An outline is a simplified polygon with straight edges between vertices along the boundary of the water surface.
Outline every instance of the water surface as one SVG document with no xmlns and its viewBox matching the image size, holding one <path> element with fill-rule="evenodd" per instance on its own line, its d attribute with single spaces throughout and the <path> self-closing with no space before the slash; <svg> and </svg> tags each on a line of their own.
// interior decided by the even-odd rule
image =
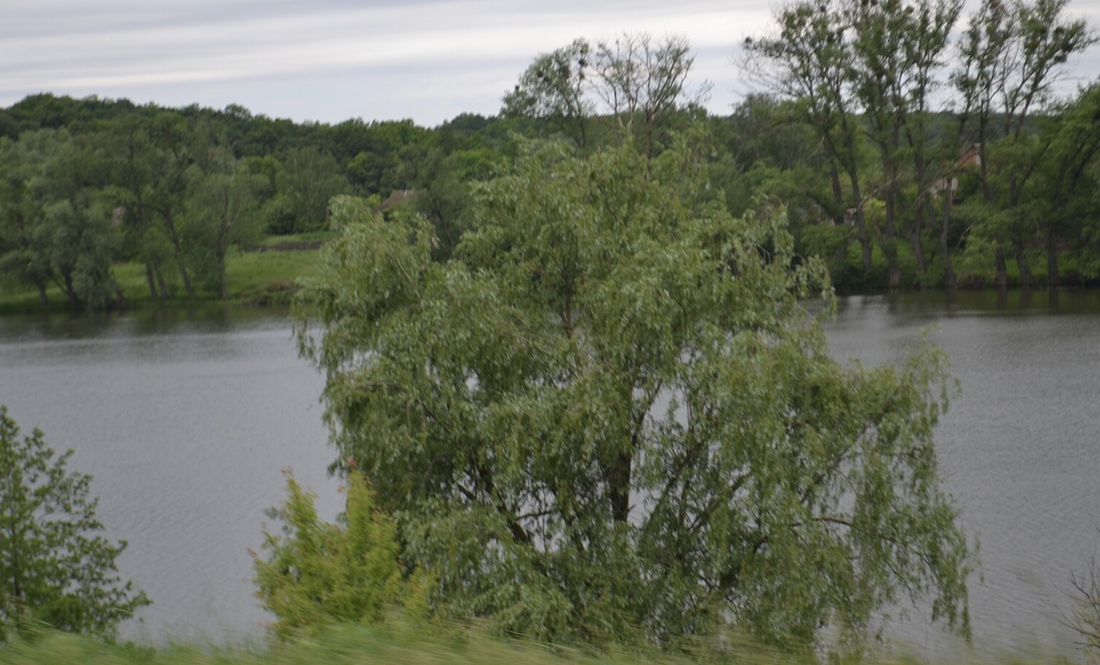
<svg viewBox="0 0 1100 665">
<path fill-rule="evenodd" d="M 147 591 L 156 603 L 123 627 L 124 636 L 156 640 L 168 636 L 220 640 L 262 636 L 266 617 L 254 598 L 249 548 L 259 548 L 265 509 L 283 498 L 282 468 L 292 467 L 300 481 L 320 492 L 320 513 L 330 520 L 339 509 L 339 497 L 325 471 L 332 458 L 317 401 L 324 381 L 297 353 L 289 321 L 281 310 L 212 307 L 89 317 L 0 317 L 0 400 L 24 429 L 39 426 L 55 449 L 76 448 L 71 467 L 94 474 L 93 492 L 101 497 L 99 514 L 112 536 L 131 542 L 119 562 L 122 574 Z M 974 657 L 1026 651 L 1071 653 L 1072 636 L 1060 622 L 1072 574 L 1085 571 L 1100 542 L 1100 290 L 1051 293 L 972 293 L 842 298 L 837 319 L 826 327 L 837 358 L 857 358 L 866 364 L 899 361 L 928 326 L 939 326 L 931 338 L 951 355 L 952 370 L 962 389 L 936 434 L 945 487 L 961 506 L 963 529 L 980 539 L 983 583 L 973 580 Z M 911 610 L 912 621 L 889 632 L 931 659 L 942 661 L 967 649 L 923 621 L 919 610 Z"/>
<path fill-rule="evenodd" d="M 838 358 L 859 358 L 865 365 L 901 359 L 926 327 L 937 326 L 930 338 L 950 354 L 951 374 L 959 380 L 962 391 L 941 423 L 936 438 L 944 486 L 962 508 L 962 527 L 980 539 L 983 582 L 974 579 L 971 594 L 975 649 L 981 654 L 1040 652 L 1072 653 L 1073 636 L 1060 621 L 1070 607 L 1065 592 L 1071 588 L 1071 575 L 1084 573 L 1100 547 L 1100 378 L 1100 291 L 1068 291 L 1025 294 L 959 293 L 950 298 L 941 293 L 848 298 L 841 301 L 837 321 L 827 326 L 831 347 Z M 895 630 L 934 657 L 951 653 L 948 639 L 918 622 Z"/>
<path fill-rule="evenodd" d="M 267 616 L 254 601 L 249 548 L 260 549 L 265 509 L 280 502 L 284 489 L 283 468 L 292 468 L 300 482 L 320 492 L 319 509 L 330 519 L 338 512 L 339 498 L 325 470 L 332 457 L 317 400 L 323 385 L 320 375 L 298 357 L 285 311 L 215 307 L 191 310 L 144 311 L 126 315 L 22 317 L 0 318 L 0 401 L 23 429 L 42 428 L 47 442 L 57 450 L 75 449 L 70 468 L 93 474 L 92 493 L 100 497 L 98 515 L 112 539 L 126 539 L 130 544 L 118 561 L 122 575 L 146 591 L 155 603 L 123 626 L 123 636 L 157 640 L 170 636 L 222 641 L 262 635 Z"/>
</svg>

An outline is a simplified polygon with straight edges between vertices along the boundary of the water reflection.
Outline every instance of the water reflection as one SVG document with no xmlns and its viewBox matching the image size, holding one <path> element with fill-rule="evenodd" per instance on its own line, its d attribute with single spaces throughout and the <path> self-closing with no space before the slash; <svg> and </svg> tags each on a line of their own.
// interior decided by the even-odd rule
<svg viewBox="0 0 1100 665">
<path fill-rule="evenodd" d="M 980 316 L 1068 314 L 1094 314 L 1100 311 L 1100 289 L 1052 289 L 1048 290 L 1007 290 L 1001 291 L 929 290 L 869 296 L 851 296 L 838 299 L 838 309 L 842 314 L 870 307 L 877 308 L 886 307 L 888 314 L 904 317 L 917 317 L 948 318 L 956 316 Z"/>
</svg>

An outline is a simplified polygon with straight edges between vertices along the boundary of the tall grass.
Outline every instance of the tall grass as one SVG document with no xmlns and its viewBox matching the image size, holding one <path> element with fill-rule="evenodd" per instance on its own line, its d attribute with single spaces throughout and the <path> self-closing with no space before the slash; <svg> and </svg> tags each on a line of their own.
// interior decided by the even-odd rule
<svg viewBox="0 0 1100 665">
<path fill-rule="evenodd" d="M 701 649 L 696 653 L 664 653 L 646 650 L 624 650 L 601 652 L 536 644 L 527 640 L 492 637 L 479 627 L 436 624 L 416 625 L 401 621 L 392 621 L 380 626 L 337 626 L 313 638 L 289 642 L 277 642 L 255 647 L 226 647 L 174 644 L 155 649 L 131 644 L 109 645 L 90 637 L 53 633 L 30 642 L 17 642 L 0 648 L 0 663 L 15 665 L 56 665 L 69 663 L 91 665 L 477 665 L 691 665 L 726 663 L 745 665 L 808 665 L 808 661 L 748 646 L 726 646 L 723 650 Z"/>
</svg>

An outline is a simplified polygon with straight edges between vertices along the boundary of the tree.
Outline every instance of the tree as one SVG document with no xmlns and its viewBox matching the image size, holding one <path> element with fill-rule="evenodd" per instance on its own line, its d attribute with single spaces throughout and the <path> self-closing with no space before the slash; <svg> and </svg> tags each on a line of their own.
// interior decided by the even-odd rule
<svg viewBox="0 0 1100 665">
<path fill-rule="evenodd" d="M 1071 581 L 1074 590 L 1068 594 L 1073 605 L 1068 616 L 1063 615 L 1062 622 L 1075 632 L 1078 638 L 1077 644 L 1086 654 L 1090 662 L 1096 663 L 1100 662 L 1100 569 L 1093 558 L 1088 572 L 1082 577 L 1072 576 Z"/>
<path fill-rule="evenodd" d="M 962 98 L 961 116 L 976 135 L 982 200 L 970 203 L 983 222 L 976 229 L 979 239 L 995 245 L 996 286 L 1007 287 L 1005 248 L 1012 250 L 1018 264 L 1022 286 L 1030 289 L 1032 278 L 1024 247 L 1034 233 L 1034 220 L 1021 205 L 1023 192 L 1038 168 L 1038 150 L 1033 149 L 1033 137 L 1023 130 L 1034 113 L 1044 110 L 1052 98 L 1054 86 L 1064 73 L 1069 59 L 1097 41 L 1084 20 L 1065 17 L 1066 0 L 1037 0 L 1031 5 L 1022 0 L 983 0 L 959 43 L 960 64 L 951 79 Z"/>
<path fill-rule="evenodd" d="M 117 253 L 120 237 L 112 218 L 113 208 L 104 181 L 99 137 L 86 135 L 73 136 L 63 129 L 25 132 L 17 143 L 0 142 L 0 187 L 4 196 L 0 208 L 0 270 L 10 271 L 37 288 L 43 304 L 47 304 L 46 287 L 50 281 L 60 288 L 73 308 L 104 309 L 116 301 L 118 287 L 111 276 L 111 266 Z"/>
<path fill-rule="evenodd" d="M 1075 99 L 1063 105 L 1056 114 L 1045 122 L 1040 134 L 1041 153 L 1033 190 L 1025 203 L 1036 222 L 1037 235 L 1045 242 L 1047 257 L 1047 286 L 1060 287 L 1061 276 L 1059 265 L 1060 254 L 1067 248 L 1074 248 L 1078 258 L 1078 269 L 1082 268 L 1081 253 L 1087 251 L 1089 231 L 1095 228 L 1097 182 L 1095 168 L 1100 147 L 1100 85 L 1094 84 L 1079 91 Z"/>
<path fill-rule="evenodd" d="M 821 328 L 799 299 L 831 294 L 823 268 L 814 258 L 796 265 L 782 210 L 768 204 L 738 220 L 725 211 L 722 192 L 706 185 L 705 144 L 682 136 L 672 148 L 650 159 L 629 144 L 580 158 L 562 144 L 523 144 L 512 173 L 475 187 L 473 225 L 447 263 L 432 262 L 433 229 L 415 216 L 385 222 L 355 198 L 336 199 L 333 212 L 343 236 L 325 247 L 322 269 L 301 293 L 300 347 L 327 375 L 323 398 L 334 444 L 373 482 L 381 509 L 400 518 L 406 557 L 435 576 L 438 605 L 454 613 L 492 617 L 502 629 L 554 640 L 607 641 L 640 638 L 658 642 L 735 627 L 789 648 L 807 647 L 829 624 L 858 642 L 878 608 L 906 597 L 929 600 L 933 616 L 965 634 L 969 628 L 966 581 L 973 558 L 956 524 L 957 511 L 939 487 L 932 433 L 950 392 L 941 354 L 924 347 L 902 365 L 864 369 L 831 360 Z"/>
<path fill-rule="evenodd" d="M 289 149 L 283 157 L 282 168 L 276 175 L 276 193 L 272 203 L 277 213 L 286 219 L 277 229 L 283 232 L 302 232 L 324 230 L 328 219 L 328 203 L 333 196 L 346 193 L 350 186 L 332 156 L 313 147 Z"/>
<path fill-rule="evenodd" d="M 60 630 L 95 633 L 112 637 L 119 622 L 132 616 L 135 610 L 151 603 L 143 591 L 134 591 L 130 582 L 121 583 L 114 560 L 126 547 L 125 540 L 113 545 L 100 534 L 104 528 L 95 515 L 98 499 L 88 497 L 92 477 L 65 469 L 72 450 L 58 456 L 44 442 L 42 433 L 36 429 L 30 436 L 19 437 L 20 430 L 0 405 L 0 580 L 0 641 L 36 621 Z"/>
<path fill-rule="evenodd" d="M 194 168 L 189 175 L 189 194 L 181 224 L 196 255 L 190 262 L 203 283 L 221 299 L 228 298 L 228 286 L 226 272 L 226 259 L 231 245 L 258 244 L 262 230 L 263 221 L 260 215 L 261 196 L 269 185 L 269 180 L 263 176 L 252 174 L 246 164 L 237 162 L 224 149 L 212 149 L 212 156 L 206 169 Z"/>
<path fill-rule="evenodd" d="M 351 473 L 348 478 L 346 511 L 343 516 L 343 527 L 318 520 L 312 494 L 302 488 L 288 472 L 287 477 L 287 500 L 280 508 L 269 510 L 269 516 L 282 522 L 282 534 L 265 531 L 263 548 L 269 552 L 266 560 L 254 554 L 257 594 L 265 608 L 277 616 L 273 631 L 284 639 L 301 630 L 312 631 L 334 622 L 377 622 L 382 616 L 383 610 L 398 599 L 401 581 L 393 523 L 375 509 L 374 496 L 361 474 Z"/>
<path fill-rule="evenodd" d="M 932 154 L 927 127 L 930 114 L 930 97 L 938 84 L 934 74 L 942 65 L 950 34 L 961 10 L 961 0 L 914 0 L 907 2 L 893 0 L 881 3 L 850 2 L 845 9 L 854 16 L 855 37 L 852 42 L 853 61 L 852 74 L 854 92 L 863 109 L 870 139 L 877 146 L 883 182 L 878 188 L 885 205 L 882 246 L 887 265 L 889 288 L 900 286 L 901 276 L 897 244 L 898 226 L 908 221 L 910 239 L 920 278 L 924 281 L 926 269 L 922 237 L 929 206 L 929 197 L 934 178 L 928 177 Z M 912 182 L 912 193 L 907 202 L 902 199 L 903 186 Z M 906 152 L 913 164 L 913 171 L 905 172 Z M 911 216 L 903 214 L 906 208 L 912 211 Z"/>
<path fill-rule="evenodd" d="M 188 172 L 205 154 L 214 140 L 210 123 L 193 117 L 187 118 L 177 113 L 162 111 L 151 117 L 135 116 L 124 117 L 115 124 L 114 177 L 125 213 L 125 221 L 137 256 L 145 262 L 147 282 L 152 298 L 167 298 L 170 294 L 164 273 L 168 264 L 174 262 L 187 297 L 193 299 L 196 295 L 187 258 L 190 252 L 179 227 L 179 217 L 183 212 L 187 198 Z"/>
<path fill-rule="evenodd" d="M 638 135 L 647 154 L 654 154 L 670 128 L 670 122 L 677 112 L 701 107 L 709 95 L 710 84 L 706 83 L 697 90 L 690 91 L 687 81 L 694 59 L 687 39 L 681 36 L 670 36 L 658 41 L 646 33 L 637 34 L 625 33 L 613 42 L 599 42 L 595 55 L 595 65 L 600 84 L 595 90 L 616 120 L 620 131 L 627 135 Z"/>
<path fill-rule="evenodd" d="M 810 127 L 819 138 L 829 174 L 831 203 L 822 207 L 830 213 L 835 225 L 843 224 L 850 213 L 861 248 L 863 271 L 868 274 L 872 267 L 872 239 L 864 217 L 864 206 L 870 199 L 863 185 L 861 135 L 856 103 L 851 92 L 850 74 L 854 67 L 850 39 L 850 19 L 836 4 L 802 1 L 780 10 L 777 15 L 778 34 L 744 39 L 744 69 L 778 98 L 794 102 L 790 107 L 792 118 Z"/>
<path fill-rule="evenodd" d="M 503 97 L 502 115 L 540 118 L 551 123 L 583 149 L 588 145 L 588 121 L 595 111 L 595 105 L 588 95 L 594 71 L 591 46 L 586 39 L 576 39 L 568 46 L 538 56 L 521 76 L 513 91 Z"/>
<path fill-rule="evenodd" d="M 607 113 L 615 122 L 618 135 L 624 138 L 637 136 L 648 154 L 658 151 L 677 113 L 698 109 L 709 93 L 709 83 L 693 90 L 686 84 L 694 59 L 687 40 L 677 35 L 656 41 L 651 35 L 626 33 L 612 42 L 599 42 L 594 48 L 586 39 L 578 39 L 566 47 L 538 56 L 522 75 L 514 90 L 504 96 L 502 115 L 541 118 L 551 123 L 583 149 L 591 144 L 593 121 L 598 113 Z"/>
<path fill-rule="evenodd" d="M 33 172 L 39 167 L 40 151 L 27 149 L 31 141 L 15 142 L 4 138 L 0 140 L 0 271 L 13 275 L 19 280 L 35 287 L 44 306 L 49 304 L 47 288 L 54 277 L 47 255 L 34 233 L 36 211 L 26 186 Z M 36 138 L 44 133 L 35 133 Z"/>
</svg>

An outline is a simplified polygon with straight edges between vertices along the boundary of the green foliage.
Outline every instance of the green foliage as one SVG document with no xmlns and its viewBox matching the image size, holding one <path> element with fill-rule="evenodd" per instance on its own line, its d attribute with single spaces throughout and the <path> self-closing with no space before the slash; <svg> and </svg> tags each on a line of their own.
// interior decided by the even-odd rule
<svg viewBox="0 0 1100 665">
<path fill-rule="evenodd" d="M 322 230 L 327 227 L 329 199 L 337 195 L 346 193 L 350 186 L 333 157 L 312 147 L 289 150 L 284 156 L 281 169 L 276 174 L 275 195 L 269 206 L 269 230 L 278 233 L 298 233 Z"/>
<path fill-rule="evenodd" d="M 117 286 L 111 276 L 111 265 L 119 249 L 121 237 L 114 221 L 112 198 L 102 177 L 103 163 L 101 146 L 96 136 L 74 136 L 64 129 L 25 132 L 16 143 L 0 138 L 0 270 L 10 273 L 37 289 L 44 304 L 48 304 L 46 291 L 50 283 L 59 286 L 72 308 L 102 309 L 116 303 Z"/>
<path fill-rule="evenodd" d="M 223 153 L 206 171 L 196 168 L 190 173 L 188 187 L 191 192 L 185 207 L 181 225 L 188 242 L 190 259 L 198 284 L 215 293 L 223 300 L 228 297 L 227 256 L 231 246 L 255 246 L 260 240 L 263 222 L 260 212 L 263 195 L 268 192 L 269 180 L 261 175 L 254 175 L 247 165 L 236 162 Z"/>
<path fill-rule="evenodd" d="M 594 62 L 592 48 L 586 39 L 576 39 L 570 45 L 538 56 L 521 76 L 514 90 L 503 97 L 502 115 L 513 117 L 532 117 L 542 119 L 583 148 L 587 145 L 589 118 L 595 113 L 595 102 L 589 98 L 589 89 L 594 72 Z"/>
<path fill-rule="evenodd" d="M 132 616 L 135 610 L 151 603 L 142 591 L 133 591 L 131 582 L 121 583 L 115 561 L 127 544 L 123 542 L 113 545 L 98 533 L 105 527 L 94 517 L 98 499 L 88 497 L 92 477 L 65 469 L 72 450 L 58 456 L 47 446 L 39 430 L 21 438 L 19 428 L 0 405 L 0 643 L 40 623 L 64 631 L 96 633 L 111 638 L 119 622 Z"/>
<path fill-rule="evenodd" d="M 674 147 L 651 160 L 628 145 L 579 158 L 561 144 L 524 144 L 513 173 L 475 187 L 473 225 L 447 263 L 432 262 L 433 228 L 415 216 L 385 221 L 354 199 L 338 199 L 333 213 L 344 235 L 324 248 L 322 272 L 304 286 L 299 331 L 303 352 L 327 374 L 324 399 L 335 445 L 371 478 L 383 509 L 401 520 L 409 557 L 435 576 L 437 603 L 458 615 L 490 616 L 501 630 L 553 641 L 671 641 L 735 628 L 793 650 L 812 644 L 826 625 L 858 644 L 877 609 L 908 597 L 930 601 L 933 616 L 965 634 L 969 628 L 966 581 L 972 559 L 951 503 L 940 491 L 932 433 L 950 393 L 941 354 L 923 347 L 900 367 L 843 366 L 830 358 L 823 333 L 799 300 L 831 294 L 822 264 L 811 258 L 797 266 L 782 209 L 765 203 L 740 219 L 727 214 L 721 192 L 708 188 L 698 143 L 680 137 Z"/>
<path fill-rule="evenodd" d="M 374 623 L 381 619 L 384 611 L 399 599 L 401 584 L 394 525 L 376 509 L 373 494 L 361 474 L 351 473 L 348 477 L 346 511 L 339 526 L 318 519 L 312 494 L 301 488 L 291 475 L 287 475 L 287 500 L 281 507 L 270 510 L 269 516 L 282 522 L 281 533 L 265 531 L 264 549 L 268 551 L 267 560 L 255 556 L 257 594 L 264 606 L 278 617 L 272 628 L 279 637 L 287 638 L 301 631 L 312 632 L 335 622 Z"/>
<path fill-rule="evenodd" d="M 658 152 L 666 145 L 671 129 L 686 126 L 685 121 L 699 114 L 709 91 L 709 83 L 693 89 L 686 83 L 694 58 L 687 40 L 680 36 L 667 36 L 658 40 L 647 34 L 624 33 L 613 41 L 599 42 L 593 46 L 585 39 L 574 40 L 570 45 L 538 56 L 521 76 L 513 91 L 504 96 L 501 115 L 512 118 L 539 118 L 550 128 L 566 136 L 582 149 L 596 145 L 597 125 L 604 124 L 602 135 L 637 141 L 649 155 Z"/>
</svg>

